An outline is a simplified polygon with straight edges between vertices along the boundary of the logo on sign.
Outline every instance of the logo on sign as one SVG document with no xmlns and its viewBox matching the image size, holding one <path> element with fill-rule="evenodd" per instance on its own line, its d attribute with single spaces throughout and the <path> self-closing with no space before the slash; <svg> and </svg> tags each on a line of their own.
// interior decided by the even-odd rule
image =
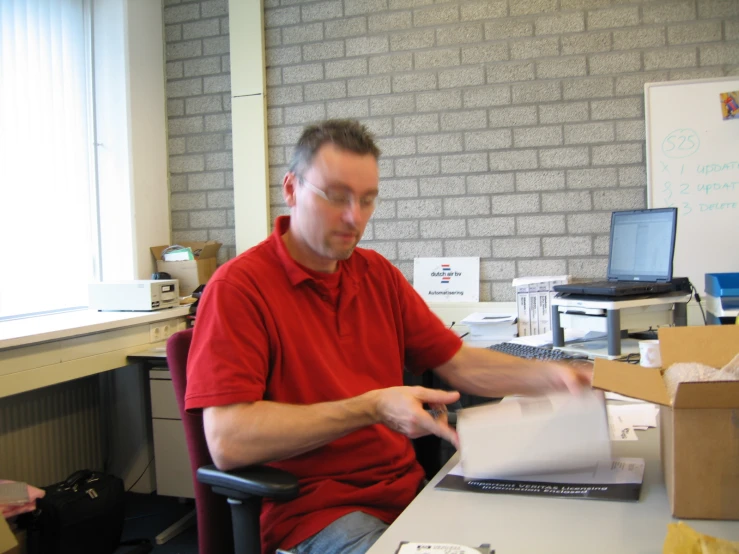
<svg viewBox="0 0 739 554">
<path fill-rule="evenodd" d="M 442 264 L 431 272 L 431 277 L 441 277 L 441 284 L 448 284 L 453 276 L 458 277 L 463 274 L 460 272 L 456 272 L 452 270 L 450 264 Z"/>
</svg>

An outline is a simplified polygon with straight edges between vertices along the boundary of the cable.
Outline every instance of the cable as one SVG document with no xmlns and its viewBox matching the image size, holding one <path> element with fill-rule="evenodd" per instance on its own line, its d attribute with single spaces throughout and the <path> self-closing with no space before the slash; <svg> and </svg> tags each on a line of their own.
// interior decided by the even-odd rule
<svg viewBox="0 0 739 554">
<path fill-rule="evenodd" d="M 126 491 L 126 492 L 130 492 L 140 480 L 144 476 L 151 465 L 155 458 L 153 456 L 146 466 L 142 473 L 139 477 Z"/>
<path fill-rule="evenodd" d="M 701 312 L 704 324 L 707 325 L 707 319 L 702 305 L 700 296 L 698 292 L 689 280 L 691 291 Z M 689 298 L 688 302 L 691 300 Z"/>
<path fill-rule="evenodd" d="M 449 327 L 449 330 L 452 330 L 456 323 L 456 321 L 452 321 Z M 459 338 L 463 338 L 469 335 L 469 331 L 460 335 Z"/>
</svg>

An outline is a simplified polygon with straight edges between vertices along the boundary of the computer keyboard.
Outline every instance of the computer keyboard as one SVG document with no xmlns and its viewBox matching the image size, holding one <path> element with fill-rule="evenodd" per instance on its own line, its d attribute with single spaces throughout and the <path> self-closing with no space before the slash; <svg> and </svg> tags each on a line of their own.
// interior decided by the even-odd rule
<svg viewBox="0 0 739 554">
<path fill-rule="evenodd" d="M 489 349 L 506 354 L 528 359 L 562 361 L 580 359 L 587 359 L 586 356 L 568 353 L 561 350 L 527 345 L 508 342 L 503 342 L 488 347 Z"/>
</svg>

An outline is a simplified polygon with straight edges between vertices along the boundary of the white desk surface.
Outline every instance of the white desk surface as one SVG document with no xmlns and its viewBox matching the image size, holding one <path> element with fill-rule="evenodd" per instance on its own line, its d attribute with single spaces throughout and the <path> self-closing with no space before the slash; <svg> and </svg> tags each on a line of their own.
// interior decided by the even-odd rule
<svg viewBox="0 0 739 554">
<path fill-rule="evenodd" d="M 151 325 L 168 324 L 171 331 L 186 327 L 186 317 L 190 311 L 190 305 L 151 312 L 100 312 L 86 310 L 1 322 L 0 327 L 0 398 L 111 370 L 129 365 L 128 355 L 147 350 L 157 345 L 151 332 Z"/>
<path fill-rule="evenodd" d="M 435 489 L 435 485 L 457 461 L 458 455 L 454 456 L 371 548 L 367 554 L 393 554 L 401 541 L 451 543 L 473 546 L 488 542 L 497 554 L 523 554 L 536 553 L 559 554 L 625 554 L 661 554 L 668 523 L 677 521 L 670 515 L 663 476 L 659 461 L 659 429 L 652 429 L 638 433 L 639 441 L 614 441 L 614 456 L 645 457 L 646 469 L 640 501 L 636 503 L 588 500 L 532 497 L 484 493 L 461 492 Z M 687 520 L 688 524 L 701 532 L 732 540 L 739 540 L 739 521 Z"/>
<path fill-rule="evenodd" d="M 149 312 L 101 312 L 90 310 L 79 310 L 28 318 L 0 321 L 0 349 L 11 348 L 84 335 L 130 326 L 148 323 L 186 316 L 190 311 L 190 305 Z"/>
</svg>

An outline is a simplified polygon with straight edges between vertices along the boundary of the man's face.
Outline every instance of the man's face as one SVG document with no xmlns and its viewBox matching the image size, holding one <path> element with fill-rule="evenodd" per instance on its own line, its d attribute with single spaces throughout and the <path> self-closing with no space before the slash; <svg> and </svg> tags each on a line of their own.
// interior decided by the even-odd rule
<svg viewBox="0 0 739 554">
<path fill-rule="evenodd" d="M 349 258 L 364 232 L 366 225 L 374 210 L 374 200 L 378 193 L 378 183 L 379 179 L 377 161 L 371 154 L 361 155 L 340 149 L 329 143 L 319 149 L 311 165 L 300 175 L 288 173 L 283 180 L 283 193 L 287 204 L 291 209 L 291 221 L 286 243 L 291 254 L 301 264 L 319 271 L 335 271 L 337 261 Z"/>
</svg>

